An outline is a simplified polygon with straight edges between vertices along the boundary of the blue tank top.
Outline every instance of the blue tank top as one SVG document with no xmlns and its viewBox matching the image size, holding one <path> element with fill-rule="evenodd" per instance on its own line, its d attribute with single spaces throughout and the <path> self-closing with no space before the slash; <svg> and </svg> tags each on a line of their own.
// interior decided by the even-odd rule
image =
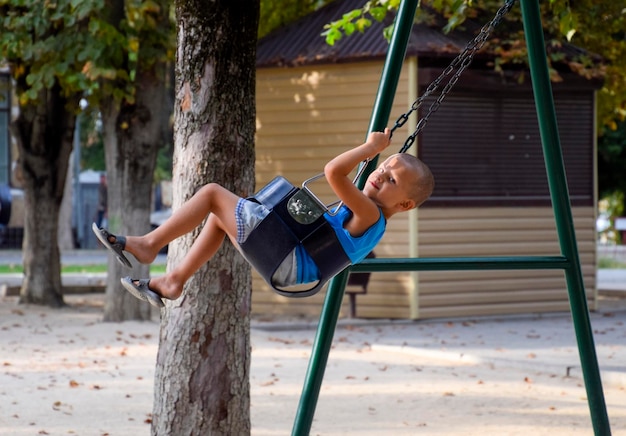
<svg viewBox="0 0 626 436">
<path fill-rule="evenodd" d="M 324 214 L 324 217 L 329 223 L 334 230 L 343 248 L 353 265 L 362 260 L 373 250 L 384 234 L 386 227 L 386 221 L 380 209 L 379 208 L 380 216 L 378 220 L 360 236 L 354 237 L 343 227 L 344 223 L 352 216 L 352 212 L 346 206 L 342 206 L 336 215 Z M 319 272 L 317 266 L 300 243 L 296 248 L 297 269 L 298 283 L 310 283 L 319 280 Z"/>
</svg>

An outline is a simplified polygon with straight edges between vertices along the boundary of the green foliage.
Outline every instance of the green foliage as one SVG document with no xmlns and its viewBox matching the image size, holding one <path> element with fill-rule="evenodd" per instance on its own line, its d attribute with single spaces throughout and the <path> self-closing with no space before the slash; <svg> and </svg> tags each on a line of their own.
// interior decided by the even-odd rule
<svg viewBox="0 0 626 436">
<path fill-rule="evenodd" d="M 362 33 L 368 29 L 372 23 L 372 19 L 381 23 L 387 15 L 388 11 L 396 10 L 400 4 L 400 0 L 371 0 L 366 2 L 362 8 L 351 11 L 343 15 L 341 19 L 335 21 L 324 26 L 325 31 L 321 35 L 325 37 L 327 44 L 332 46 L 345 35 L 350 36 L 356 31 Z M 385 37 L 389 39 L 392 29 L 389 25 L 385 30 Z"/>
<path fill-rule="evenodd" d="M 555 5 L 554 12 L 558 12 L 556 4 L 564 11 L 569 11 L 571 42 L 593 53 L 599 54 L 602 58 L 601 62 L 586 56 L 580 56 L 578 60 L 570 65 L 573 70 L 584 76 L 589 76 L 589 72 L 597 68 L 604 78 L 604 86 L 599 94 L 598 103 L 599 126 L 601 131 L 617 129 L 619 122 L 626 120 L 626 9 L 623 2 L 617 2 L 606 0 L 583 0 L 571 3 L 571 9 L 567 7 L 568 3 L 564 0 L 554 0 Z M 559 27 L 560 31 L 565 31 L 568 27 Z"/>
<path fill-rule="evenodd" d="M 60 85 L 66 95 L 93 89 L 94 84 L 82 73 L 86 59 L 93 54 L 88 48 L 97 41 L 88 31 L 90 16 L 98 13 L 103 8 L 103 0 L 96 0 L 84 2 L 76 0 L 60 0 L 53 2 L 34 0 L 0 0 L 0 12 L 3 30 L 0 34 L 0 57 L 7 61 L 11 69 L 11 73 L 18 84 L 18 96 L 20 104 L 26 104 L 31 100 L 35 100 L 42 89 L 52 87 L 56 82 Z"/>
<path fill-rule="evenodd" d="M 169 3 L 162 1 L 163 6 L 153 0 L 129 0 L 125 2 L 125 15 L 118 27 L 106 21 L 107 5 L 104 0 L 0 0 L 0 19 L 3 30 L 0 34 L 0 57 L 8 63 L 13 77 L 18 84 L 17 92 L 20 104 L 27 104 L 38 97 L 40 91 L 58 84 L 66 95 L 84 93 L 94 104 L 103 95 L 112 95 L 119 101 L 133 102 L 134 97 L 134 78 L 136 70 L 140 65 L 148 67 L 151 63 L 173 58 L 175 45 L 172 27 L 162 26 L 160 9 Z"/>
</svg>

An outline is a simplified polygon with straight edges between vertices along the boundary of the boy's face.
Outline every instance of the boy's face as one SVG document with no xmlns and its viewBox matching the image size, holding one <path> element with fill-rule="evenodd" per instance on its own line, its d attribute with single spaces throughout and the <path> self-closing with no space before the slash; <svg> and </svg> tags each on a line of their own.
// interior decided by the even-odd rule
<svg viewBox="0 0 626 436">
<path fill-rule="evenodd" d="M 369 176 L 363 190 L 364 194 L 375 202 L 381 208 L 399 211 L 411 209 L 414 205 L 414 201 L 410 200 L 406 190 L 410 183 L 412 183 L 416 177 L 415 173 L 409 165 L 397 156 L 391 156 L 386 160 L 374 171 Z"/>
</svg>

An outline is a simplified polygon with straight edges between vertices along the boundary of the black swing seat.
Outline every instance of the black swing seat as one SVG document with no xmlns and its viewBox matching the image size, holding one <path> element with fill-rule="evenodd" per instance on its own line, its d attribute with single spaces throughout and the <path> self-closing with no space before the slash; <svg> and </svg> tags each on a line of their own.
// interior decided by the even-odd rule
<svg viewBox="0 0 626 436">
<path fill-rule="evenodd" d="M 330 279 L 350 265 L 350 261 L 338 239 L 335 232 L 323 215 L 328 210 L 308 189 L 295 187 L 283 177 L 277 176 L 253 196 L 248 199 L 264 205 L 271 211 L 250 234 L 240 248 L 248 261 L 278 294 L 288 297 L 306 297 L 316 294 Z M 300 243 L 317 265 L 320 275 L 319 280 L 306 289 L 278 287 L 271 278 L 287 255 Z"/>
</svg>

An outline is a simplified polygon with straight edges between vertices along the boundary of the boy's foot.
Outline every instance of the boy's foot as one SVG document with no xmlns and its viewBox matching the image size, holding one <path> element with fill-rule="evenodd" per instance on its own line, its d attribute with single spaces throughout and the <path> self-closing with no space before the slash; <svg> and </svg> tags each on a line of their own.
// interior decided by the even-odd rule
<svg viewBox="0 0 626 436">
<path fill-rule="evenodd" d="M 160 295 L 155 291 L 149 288 L 150 279 L 133 279 L 130 277 L 121 278 L 121 283 L 124 288 L 134 296 L 139 299 L 148 302 L 157 308 L 161 308 L 165 307 Z"/>
<path fill-rule="evenodd" d="M 93 222 L 92 226 L 92 230 L 100 242 L 115 255 L 118 261 L 123 265 L 129 268 L 133 268 L 130 262 L 123 253 L 126 243 L 126 238 L 122 236 L 117 236 L 110 233 L 105 229 L 98 228 L 97 224 Z"/>
</svg>

